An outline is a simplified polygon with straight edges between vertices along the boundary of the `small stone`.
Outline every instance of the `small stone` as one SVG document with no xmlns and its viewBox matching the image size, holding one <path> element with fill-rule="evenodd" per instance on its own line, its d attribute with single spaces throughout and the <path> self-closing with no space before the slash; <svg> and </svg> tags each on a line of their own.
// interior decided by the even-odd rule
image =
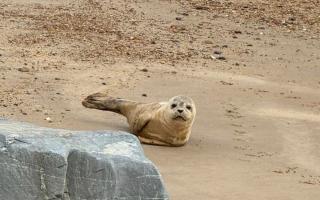
<svg viewBox="0 0 320 200">
<path fill-rule="evenodd" d="M 176 20 L 181 21 L 183 19 L 180 17 L 176 17 Z"/>
<path fill-rule="evenodd" d="M 226 60 L 226 58 L 222 55 L 214 55 L 216 56 L 211 55 L 212 60 L 213 59 L 222 60 Z"/>
<path fill-rule="evenodd" d="M 205 44 L 213 44 L 213 42 L 209 40 L 206 40 L 202 42 Z"/>
<path fill-rule="evenodd" d="M 234 33 L 237 34 L 242 34 L 242 31 L 238 30 L 235 30 Z"/>
<path fill-rule="evenodd" d="M 209 7 L 201 6 L 195 6 L 195 9 L 198 10 L 209 10 Z"/>
<path fill-rule="evenodd" d="M 145 72 L 148 72 L 148 69 L 144 68 L 139 71 Z"/>
<path fill-rule="evenodd" d="M 147 94 L 143 93 L 145 94 L 142 94 L 143 97 L 147 97 Z"/>
<path fill-rule="evenodd" d="M 102 82 L 102 85 L 106 85 L 106 83 L 104 82 Z"/>
<path fill-rule="evenodd" d="M 222 51 L 218 50 L 214 50 L 213 53 L 216 54 L 220 54 L 218 55 L 222 54 Z"/>
<path fill-rule="evenodd" d="M 55 77 L 55 80 L 61 80 L 61 78 Z"/>
<path fill-rule="evenodd" d="M 19 70 L 17 71 L 24 72 L 30 72 L 30 69 L 26 67 L 22 67 L 17 69 Z"/>
<path fill-rule="evenodd" d="M 293 21 L 297 20 L 296 19 L 295 17 L 291 16 L 288 18 L 288 20 Z"/>
<path fill-rule="evenodd" d="M 45 120 L 50 123 L 52 123 L 53 122 L 51 118 L 49 117 L 48 116 Z"/>
<path fill-rule="evenodd" d="M 233 85 L 233 83 L 228 82 L 224 81 L 220 81 L 221 84 L 226 85 Z"/>
</svg>

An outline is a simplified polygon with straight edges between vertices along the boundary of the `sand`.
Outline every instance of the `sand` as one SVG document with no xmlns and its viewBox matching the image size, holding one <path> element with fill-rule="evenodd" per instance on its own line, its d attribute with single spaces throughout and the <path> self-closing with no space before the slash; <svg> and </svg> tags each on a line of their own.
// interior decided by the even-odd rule
<svg viewBox="0 0 320 200">
<path fill-rule="evenodd" d="M 193 98 L 197 106 L 197 115 L 190 141 L 186 146 L 177 148 L 143 145 L 146 154 L 158 167 L 165 181 L 170 197 L 174 200 L 197 199 L 208 199 L 230 200 L 237 199 L 318 200 L 320 195 L 320 69 L 319 11 L 315 6 L 319 1 L 262 2 L 257 0 L 251 1 L 190 1 L 101 1 L 93 0 L 85 1 L 5 0 L 0 2 L 0 117 L 30 122 L 44 126 L 80 130 L 129 130 L 125 118 L 113 113 L 87 109 L 81 106 L 81 99 L 94 92 L 107 92 L 110 96 L 121 97 L 144 102 L 164 101 L 177 94 L 184 94 Z"/>
</svg>

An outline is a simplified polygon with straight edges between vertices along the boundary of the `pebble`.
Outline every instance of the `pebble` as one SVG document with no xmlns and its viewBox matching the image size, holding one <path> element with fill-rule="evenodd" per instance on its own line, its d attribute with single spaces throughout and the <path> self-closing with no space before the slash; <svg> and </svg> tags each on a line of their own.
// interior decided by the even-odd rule
<svg viewBox="0 0 320 200">
<path fill-rule="evenodd" d="M 222 55 L 211 55 L 212 60 L 213 59 L 222 60 L 226 60 L 226 58 Z"/>
<path fill-rule="evenodd" d="M 24 72 L 30 72 L 30 69 L 26 67 L 22 67 L 17 69 L 19 70 L 17 71 Z"/>
<path fill-rule="evenodd" d="M 23 115 L 27 115 L 27 113 L 25 111 L 21 110 L 20 111 Z"/>
<path fill-rule="evenodd" d="M 213 42 L 209 40 L 206 40 L 202 42 L 205 44 L 213 44 Z"/>
<path fill-rule="evenodd" d="M 148 72 L 148 69 L 144 68 L 139 71 L 145 72 Z"/>
<path fill-rule="evenodd" d="M 143 93 L 145 94 L 142 94 L 143 97 L 147 97 L 147 94 Z"/>
<path fill-rule="evenodd" d="M 226 58 L 222 55 L 220 55 L 216 57 L 216 59 L 221 60 L 226 60 Z"/>
<path fill-rule="evenodd" d="M 222 51 L 218 50 L 214 50 L 213 53 L 216 54 L 220 54 L 218 55 L 222 54 Z"/>
<path fill-rule="evenodd" d="M 50 123 L 52 123 L 53 122 L 51 118 L 49 117 L 48 116 L 45 120 Z"/>
<path fill-rule="evenodd" d="M 221 84 L 226 85 L 233 85 L 233 83 L 228 82 L 224 81 L 220 81 Z"/>
<path fill-rule="evenodd" d="M 195 9 L 198 10 L 209 10 L 209 7 L 203 6 L 195 6 Z"/>
<path fill-rule="evenodd" d="M 180 17 L 176 17 L 176 20 L 181 21 L 183 19 Z"/>
</svg>

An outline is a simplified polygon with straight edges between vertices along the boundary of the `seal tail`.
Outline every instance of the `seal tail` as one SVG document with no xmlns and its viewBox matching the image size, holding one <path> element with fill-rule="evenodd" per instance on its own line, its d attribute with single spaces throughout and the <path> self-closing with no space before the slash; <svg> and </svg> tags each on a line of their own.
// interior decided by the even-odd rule
<svg viewBox="0 0 320 200">
<path fill-rule="evenodd" d="M 137 103 L 123 99 L 110 97 L 105 94 L 101 93 L 96 93 L 91 95 L 90 95 L 83 100 L 82 103 L 83 106 L 88 108 L 101 110 L 114 112 L 120 114 L 124 115 L 127 113 L 124 113 L 123 106 L 128 104 L 133 105 Z"/>
</svg>

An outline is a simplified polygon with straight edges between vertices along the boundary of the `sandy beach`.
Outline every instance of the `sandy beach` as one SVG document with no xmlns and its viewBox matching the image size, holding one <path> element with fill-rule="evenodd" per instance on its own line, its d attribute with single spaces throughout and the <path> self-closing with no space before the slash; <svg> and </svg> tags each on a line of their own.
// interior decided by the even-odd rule
<svg viewBox="0 0 320 200">
<path fill-rule="evenodd" d="M 146 102 L 166 101 L 172 96 L 183 94 L 193 98 L 197 107 L 197 115 L 190 141 L 185 146 L 176 148 L 143 145 L 144 153 L 158 166 L 172 200 L 242 200 L 268 199 L 287 200 L 319 200 L 320 193 L 320 12 L 317 6 L 320 2 L 316 0 L 309 1 L 295 0 L 289 2 L 275 1 L 207 1 L 203 0 L 147 1 L 65 0 L 2 0 L 0 4 L 0 117 L 29 122 L 43 126 L 79 130 L 129 130 L 124 117 L 113 113 L 87 109 L 81 105 L 82 99 L 94 92 L 106 92 L 111 96 Z"/>
</svg>

